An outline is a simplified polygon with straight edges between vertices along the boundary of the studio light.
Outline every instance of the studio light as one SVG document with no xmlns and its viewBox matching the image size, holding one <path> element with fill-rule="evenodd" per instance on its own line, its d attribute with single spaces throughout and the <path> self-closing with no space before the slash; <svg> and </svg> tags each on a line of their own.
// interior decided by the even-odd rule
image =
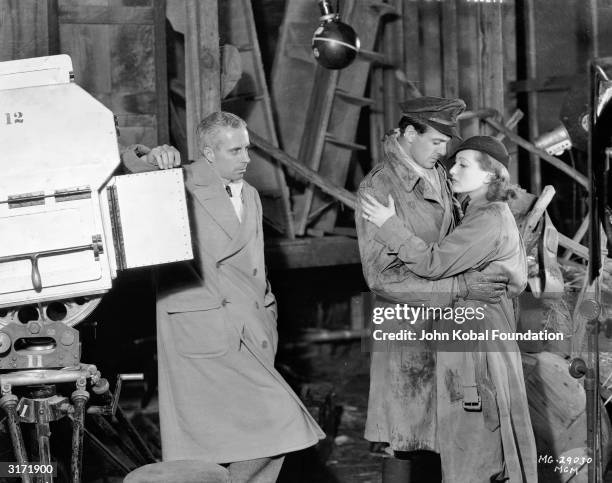
<svg viewBox="0 0 612 483">
<path fill-rule="evenodd" d="M 313 34 L 312 43 L 313 54 L 318 63 L 325 68 L 330 69 L 343 69 L 353 62 L 360 48 L 360 42 L 353 28 L 347 24 L 340 21 L 340 17 L 339 13 L 334 13 L 331 7 L 329 0 L 319 0 L 318 3 L 321 11 L 320 24 Z"/>
<path fill-rule="evenodd" d="M 535 146 L 546 151 L 550 154 L 557 156 L 572 148 L 585 152 L 587 151 L 587 144 L 589 117 L 588 92 L 584 87 L 585 78 L 582 83 L 577 83 L 569 92 L 565 98 L 562 105 L 560 115 L 561 124 L 552 130 L 539 136 L 534 142 Z"/>
</svg>

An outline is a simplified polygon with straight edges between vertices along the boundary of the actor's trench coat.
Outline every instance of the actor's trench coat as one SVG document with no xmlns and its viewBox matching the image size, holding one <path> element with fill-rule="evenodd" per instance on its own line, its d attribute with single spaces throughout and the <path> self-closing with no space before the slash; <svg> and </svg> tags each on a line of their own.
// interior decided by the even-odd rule
<svg viewBox="0 0 612 483">
<path fill-rule="evenodd" d="M 415 343 L 408 347 L 400 343 L 389 342 L 372 347 L 369 398 L 365 437 L 371 441 L 388 442 L 394 451 L 424 450 L 437 451 L 435 402 L 436 398 L 435 352 L 428 345 Z M 432 186 L 395 154 L 387 152 L 384 158 L 362 181 L 359 191 L 360 197 L 367 192 L 386 205 L 389 193 L 393 196 L 399 218 L 418 236 L 428 242 L 440 241 L 454 226 L 455 221 L 452 197 L 444 169 L 437 167 L 442 189 L 441 199 L 435 192 Z M 413 273 L 375 237 L 377 228 L 363 219 L 359 207 L 356 213 L 356 221 L 363 272 L 368 286 L 377 296 L 375 305 L 381 307 L 402 304 L 446 307 L 452 303 L 458 290 L 458 283 L 456 277 L 435 281 L 426 280 Z M 383 328 L 391 332 L 398 321 L 386 320 Z M 418 320 L 412 328 L 427 328 L 427 320 Z"/>
<path fill-rule="evenodd" d="M 163 460 L 196 459 L 222 463 L 272 456 L 302 449 L 317 443 L 324 435 L 297 396 L 273 366 L 277 343 L 276 303 L 266 279 L 264 260 L 261 204 L 257 191 L 244 181 L 242 193 L 244 208 L 243 219 L 240 223 L 221 180 L 204 160 L 184 166 L 195 258 L 194 264 L 174 264 L 159 272 L 157 311 L 157 326 L 160 418 Z"/>
<path fill-rule="evenodd" d="M 434 329 L 439 333 L 451 334 L 458 329 L 471 334 L 484 334 L 483 339 L 476 342 L 454 341 L 438 343 L 437 364 L 437 402 L 438 436 L 444 482 L 469 481 L 487 483 L 496 475 L 503 475 L 510 483 L 531 483 L 537 481 L 537 461 L 535 442 L 530 418 L 519 348 L 516 342 L 495 340 L 493 330 L 512 334 L 516 332 L 516 322 L 511 297 L 521 293 L 527 284 L 527 266 L 524 247 L 513 216 L 506 202 L 492 202 L 482 199 L 470 203 L 460 225 L 440 243 L 427 243 L 415 237 L 398 217 L 392 217 L 376 232 L 376 239 L 384 244 L 416 274 L 432 280 L 451 277 L 471 269 L 490 274 L 505 274 L 508 278 L 508 288 L 500 303 L 490 304 L 473 301 L 460 301 L 455 307 L 468 307 L 484 315 L 458 324 L 456 319 L 439 320 Z M 482 402 L 482 412 L 468 412 L 463 409 L 462 401 L 464 386 L 477 383 Z M 467 357 L 471 357 L 469 367 L 465 365 Z"/>
</svg>

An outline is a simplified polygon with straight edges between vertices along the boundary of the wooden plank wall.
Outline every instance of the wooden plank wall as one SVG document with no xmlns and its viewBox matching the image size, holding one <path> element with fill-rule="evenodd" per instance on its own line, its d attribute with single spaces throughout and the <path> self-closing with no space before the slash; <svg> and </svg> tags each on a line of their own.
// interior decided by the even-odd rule
<svg viewBox="0 0 612 483">
<path fill-rule="evenodd" d="M 280 28 L 275 57 L 272 69 L 270 87 L 273 107 L 276 115 L 276 122 L 280 145 L 292 157 L 297 158 L 307 116 L 307 109 L 312 92 L 316 68 L 316 62 L 312 54 L 311 41 L 314 30 L 319 24 L 320 11 L 314 2 L 299 0 L 287 0 L 285 4 L 285 13 L 284 20 Z"/>
<path fill-rule="evenodd" d="M 186 119 L 186 134 L 188 146 L 188 158 L 194 160 L 200 156 L 197 136 L 195 132 L 198 124 L 203 118 L 221 108 L 220 84 L 221 80 L 220 71 L 219 33 L 218 16 L 208 14 L 218 10 L 218 0 L 188 0 L 185 2 L 186 14 L 185 50 L 185 67 L 186 89 L 185 93 Z"/>
<path fill-rule="evenodd" d="M 450 97 L 458 96 L 465 100 L 469 110 L 488 108 L 496 109 L 508 117 L 513 111 L 516 104 L 515 97 L 508 88 L 510 82 L 516 80 L 516 53 L 514 0 L 505 0 L 501 2 L 480 2 L 473 0 L 446 0 L 442 1 L 418 0 L 407 0 L 403 7 L 404 59 L 406 77 L 424 95 Z M 461 127 L 463 136 L 492 133 L 487 127 L 477 121 L 463 121 Z"/>
<path fill-rule="evenodd" d="M 39 0 L 0 0 L 0 61 L 14 60 L 49 55 L 48 2 Z"/>
<path fill-rule="evenodd" d="M 118 118 L 121 144 L 141 143 L 152 146 L 169 141 L 168 128 L 165 41 L 165 2 L 161 0 L 58 0 L 59 42 L 61 52 L 72 56 L 76 82 L 112 110 Z"/>
<path fill-rule="evenodd" d="M 120 142 L 125 145 L 138 142 L 153 145 L 168 141 L 165 33 L 165 0 L 0 0 L 0 61 L 67 53 L 72 57 L 76 82 L 102 102 L 117 115 L 120 132 Z"/>
</svg>

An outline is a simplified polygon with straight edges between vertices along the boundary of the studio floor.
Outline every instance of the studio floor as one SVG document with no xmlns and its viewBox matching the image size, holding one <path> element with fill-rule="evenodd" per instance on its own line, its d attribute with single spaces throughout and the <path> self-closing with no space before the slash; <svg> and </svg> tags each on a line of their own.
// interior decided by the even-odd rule
<svg viewBox="0 0 612 483">
<path fill-rule="evenodd" d="M 324 407 L 324 419 L 330 427 L 336 426 L 335 437 L 322 442 L 317 451 L 306 451 L 294 454 L 287 458 L 279 483 L 380 483 L 382 463 L 385 453 L 373 447 L 362 438 L 366 414 L 369 383 L 369 354 L 361 352 L 360 343 L 312 345 L 302 355 L 302 365 L 299 369 L 294 367 L 283 367 L 282 360 L 280 365 L 288 380 L 299 380 L 303 398 L 310 401 L 309 408 L 314 408 L 313 413 Z M 159 442 L 157 397 L 151 398 L 143 409 L 140 402 L 144 392 L 143 385 L 127 383 L 121 399 L 121 405 L 155 453 L 159 457 Z M 124 472 L 91 444 L 86 437 L 84 457 L 84 481 L 99 483 L 118 483 L 122 481 Z M 134 466 L 133 461 L 126 457 L 112 438 L 105 438 L 105 442 L 127 466 Z M 54 439 L 69 441 L 69 424 L 53 426 Z M 612 349 L 611 339 L 605 340 L 601 339 L 602 349 Z M 605 483 L 612 483 L 612 472 L 607 472 Z M 0 460 L 7 460 L 9 446 L 3 448 L 6 454 Z M 334 413 L 334 408 L 342 408 Z M 8 442 L 5 436 L 3 445 Z"/>
<path fill-rule="evenodd" d="M 339 423 L 333 445 L 324 442 L 317 453 L 297 453 L 288 458 L 280 480 L 281 483 L 381 483 L 382 460 L 386 455 L 383 450 L 371 447 L 370 443 L 362 438 L 366 415 L 369 384 L 369 354 L 362 352 L 359 342 L 344 344 L 324 344 L 311 346 L 302 357 L 309 381 L 317 381 L 311 385 L 320 394 L 332 392 L 334 406 L 341 407 Z M 157 416 L 156 399 L 153 399 L 142 412 L 149 421 L 155 421 Z M 612 349 L 612 339 L 605 339 L 603 333 L 600 342 L 603 350 Z M 612 472 L 608 471 L 604 483 L 612 483 Z M 128 409 L 137 413 L 138 409 L 136 405 L 129 407 L 129 399 L 125 403 Z M 287 378 L 300 376 L 300 374 L 288 373 Z"/>
</svg>

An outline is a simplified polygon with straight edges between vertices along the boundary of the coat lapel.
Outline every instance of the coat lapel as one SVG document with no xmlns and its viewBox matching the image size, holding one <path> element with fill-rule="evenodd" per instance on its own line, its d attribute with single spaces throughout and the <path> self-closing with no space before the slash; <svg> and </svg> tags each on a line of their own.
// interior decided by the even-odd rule
<svg viewBox="0 0 612 483">
<path fill-rule="evenodd" d="M 224 187 L 222 180 L 210 165 L 204 161 L 197 161 L 188 166 L 187 174 L 188 178 L 188 183 L 193 185 L 191 190 L 195 198 L 214 220 L 231 239 L 235 239 L 240 224 L 229 197 Z"/>
<path fill-rule="evenodd" d="M 429 181 L 422 177 L 420 182 L 423 187 L 423 195 L 424 199 L 431 201 L 435 201 L 444 207 L 444 201 L 434 188 Z M 445 189 L 443 183 L 441 186 L 441 190 Z"/>
<path fill-rule="evenodd" d="M 256 219 L 257 217 L 254 194 L 254 190 L 244 181 L 242 193 L 243 197 L 243 207 L 242 222 L 238 224 L 234 237 L 232 237 L 232 241 L 224 251 L 221 259 L 231 256 L 240 250 L 251 240 L 252 234 L 256 232 L 257 226 Z"/>
<path fill-rule="evenodd" d="M 234 239 L 239 228 L 240 224 L 229 197 L 222 184 L 218 186 L 197 187 L 192 191 L 198 201 L 230 238 Z"/>
<path fill-rule="evenodd" d="M 441 190 L 441 197 L 442 195 L 441 203 L 444 209 L 444 214 L 440 231 L 439 240 L 445 237 L 454 226 L 454 206 L 452 202 L 452 192 L 450 186 L 447 182 L 446 172 L 443 167 L 438 166 L 436 169 L 440 180 Z"/>
</svg>

